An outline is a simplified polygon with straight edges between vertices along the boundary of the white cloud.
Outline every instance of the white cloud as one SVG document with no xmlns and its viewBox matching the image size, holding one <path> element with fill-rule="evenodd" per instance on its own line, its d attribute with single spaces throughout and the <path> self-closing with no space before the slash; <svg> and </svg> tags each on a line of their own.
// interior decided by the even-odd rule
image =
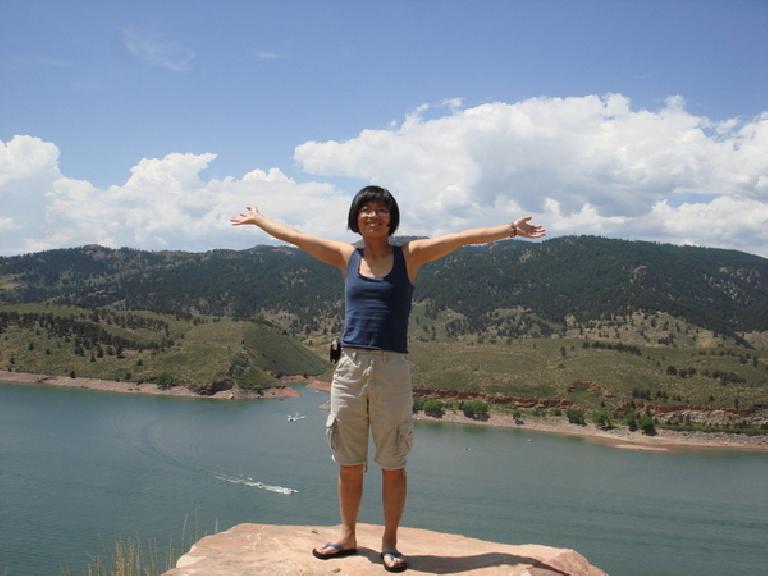
<svg viewBox="0 0 768 576">
<path fill-rule="evenodd" d="M 57 166 L 58 150 L 53 144 L 17 135 L 8 145 L 0 148 L 6 154 L 0 158 L 4 179 L 0 180 L 0 199 L 15 195 L 18 186 L 29 191 L 28 182 L 36 182 L 35 192 L 13 206 L 4 202 L 0 211 L 0 231 L 4 232 L 0 253 L 4 255 L 94 243 L 115 247 L 126 246 L 147 249 L 178 249 L 203 250 L 220 247 L 242 248 L 269 241 L 266 235 L 254 227 L 232 228 L 228 217 L 238 214 L 248 205 L 257 206 L 264 214 L 308 231 L 327 236 L 342 237 L 349 197 L 325 183 L 297 183 L 277 168 L 250 171 L 241 178 L 201 179 L 200 173 L 216 158 L 216 154 L 191 154 L 171 153 L 162 158 L 143 159 L 134 166 L 126 182 L 101 189 L 87 181 L 72 179 L 60 174 Z"/>
<path fill-rule="evenodd" d="M 600 233 L 608 235 L 645 237 L 647 233 L 660 240 L 677 238 L 673 218 L 666 218 L 658 229 L 656 208 L 665 202 L 675 214 L 685 213 L 683 206 L 707 207 L 710 211 L 721 207 L 714 199 L 739 198 L 730 205 L 742 207 L 748 198 L 756 207 L 768 207 L 768 112 L 748 121 L 733 119 L 720 123 L 689 113 L 681 96 L 668 98 L 663 107 L 656 111 L 633 109 L 629 99 L 619 94 L 573 98 L 535 98 L 515 103 L 490 103 L 461 110 L 458 101 L 451 101 L 447 115 L 425 120 L 426 104 L 407 115 L 402 123 L 383 130 L 364 130 L 356 137 L 343 142 L 308 142 L 296 147 L 295 160 L 307 172 L 322 176 L 347 176 L 378 183 L 394 190 L 407 208 L 412 233 L 435 233 L 461 225 L 482 225 L 513 217 L 523 212 L 536 214 L 552 233 Z M 743 229 L 731 222 L 718 241 L 768 256 L 768 243 L 752 236 L 758 244 L 749 246 Z M 705 231 L 690 230 L 702 245 L 712 245 Z M 737 210 L 726 217 L 736 219 Z"/>
<path fill-rule="evenodd" d="M 0 217 L 0 232 L 17 230 L 19 228 L 12 218 L 8 217 Z"/>
<path fill-rule="evenodd" d="M 321 181 L 325 177 L 350 177 L 383 185 L 394 191 L 402 208 L 401 233 L 434 235 L 466 227 L 497 224 L 531 213 L 552 235 L 588 234 L 732 248 L 768 256 L 768 112 L 750 120 L 733 119 L 717 122 L 688 113 L 682 98 L 670 98 L 658 111 L 633 110 L 630 101 L 622 95 L 559 99 L 533 99 L 515 103 L 494 103 L 463 109 L 458 98 L 420 107 L 391 129 L 365 130 L 349 141 L 306 142 L 295 149 L 297 164 L 319 177 L 302 182 L 289 178 L 280 168 L 254 169 L 242 176 L 208 180 L 201 176 L 217 155 L 174 153 L 137 162 L 126 181 L 100 189 L 88 181 L 71 179 L 59 171 L 57 145 L 29 136 L 16 136 L 6 144 L 0 142 L 0 254 L 95 243 L 139 248 L 204 250 L 219 247 L 241 248 L 271 240 L 255 228 L 232 228 L 227 220 L 250 204 L 279 221 L 325 237 L 353 240 L 355 236 L 345 231 L 347 206 L 352 192 Z"/>
<path fill-rule="evenodd" d="M 733 248 L 768 256 L 768 202 L 735 196 L 721 196 L 707 203 L 685 203 L 676 207 L 671 207 L 666 200 L 657 203 L 650 212 L 648 221 L 658 223 L 665 234 L 666 240 L 674 243 L 704 245 L 712 247 Z"/>
<path fill-rule="evenodd" d="M 57 163 L 59 154 L 58 148 L 53 143 L 46 143 L 38 138 L 26 135 L 17 135 L 7 144 L 0 141 L 0 194 L 9 194 L 18 191 L 18 187 L 7 186 L 11 182 L 21 182 L 27 180 L 51 179 L 59 176 Z"/>
<path fill-rule="evenodd" d="M 541 217 L 547 222 L 547 226 L 563 234 L 582 234 L 612 236 L 619 235 L 624 227 L 634 219 L 620 216 L 605 217 L 599 215 L 595 207 L 588 203 L 584 204 L 579 211 L 568 214 L 562 214 L 559 203 L 556 199 L 546 198 L 545 203 L 545 210 Z"/>
<path fill-rule="evenodd" d="M 121 33 L 124 46 L 136 57 L 150 65 L 178 72 L 188 71 L 195 54 L 191 49 L 176 42 L 167 39 L 154 36 L 129 28 L 122 28 Z"/>
<path fill-rule="evenodd" d="M 42 235 L 43 219 L 45 207 L 45 193 L 61 175 L 58 166 L 59 151 L 55 145 L 27 135 L 16 135 L 7 143 L 0 141 L 0 230 L 3 234 L 0 238 L 0 254 L 15 254 L 23 249 L 23 237 Z"/>
</svg>

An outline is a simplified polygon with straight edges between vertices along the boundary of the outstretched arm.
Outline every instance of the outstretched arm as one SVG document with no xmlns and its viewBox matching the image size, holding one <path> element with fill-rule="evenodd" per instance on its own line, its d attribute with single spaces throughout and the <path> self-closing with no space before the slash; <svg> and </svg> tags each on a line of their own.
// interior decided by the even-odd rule
<svg viewBox="0 0 768 576">
<path fill-rule="evenodd" d="M 345 275 L 348 260 L 354 249 L 352 245 L 347 243 L 325 239 L 302 232 L 294 228 L 266 217 L 253 207 L 247 207 L 246 211 L 230 218 L 231 224 L 236 226 L 243 225 L 256 225 L 268 234 L 278 239 L 294 245 L 303 250 L 320 261 L 338 268 Z"/>
<path fill-rule="evenodd" d="M 446 256 L 460 247 L 471 244 L 483 244 L 502 239 L 517 236 L 534 239 L 543 237 L 546 232 L 543 227 L 530 224 L 531 216 L 525 216 L 510 224 L 499 226 L 470 229 L 435 238 L 412 240 L 405 248 L 405 252 L 410 280 L 414 281 L 420 267 L 428 263 Z"/>
</svg>

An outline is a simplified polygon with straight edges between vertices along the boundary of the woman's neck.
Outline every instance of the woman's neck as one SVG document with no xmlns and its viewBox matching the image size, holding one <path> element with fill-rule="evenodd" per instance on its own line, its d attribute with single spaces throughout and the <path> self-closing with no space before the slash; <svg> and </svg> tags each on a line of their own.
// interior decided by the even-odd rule
<svg viewBox="0 0 768 576">
<path fill-rule="evenodd" d="M 389 237 L 385 238 L 377 238 L 373 239 L 369 238 L 364 238 L 364 253 L 366 257 L 376 259 L 389 256 L 391 252 L 391 246 L 389 243 Z"/>
</svg>

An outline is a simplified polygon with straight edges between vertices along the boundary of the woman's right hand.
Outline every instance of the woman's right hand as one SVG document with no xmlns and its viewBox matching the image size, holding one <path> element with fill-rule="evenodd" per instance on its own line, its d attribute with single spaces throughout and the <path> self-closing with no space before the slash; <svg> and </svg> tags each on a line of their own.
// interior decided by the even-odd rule
<svg viewBox="0 0 768 576">
<path fill-rule="evenodd" d="M 311 234 L 307 234 L 296 229 L 271 219 L 263 215 L 254 207 L 249 206 L 241 214 L 230 218 L 230 223 L 234 226 L 253 224 L 257 226 L 272 237 L 295 246 L 305 251 L 310 255 L 324 263 L 331 265 L 339 269 L 344 276 L 349 258 L 354 250 L 354 246 L 344 242 L 325 239 Z"/>
<path fill-rule="evenodd" d="M 258 210 L 254 207 L 248 206 L 245 211 L 238 216 L 234 216 L 230 218 L 230 223 L 236 226 L 238 225 L 255 224 L 257 223 L 257 219 L 260 214 Z"/>
</svg>

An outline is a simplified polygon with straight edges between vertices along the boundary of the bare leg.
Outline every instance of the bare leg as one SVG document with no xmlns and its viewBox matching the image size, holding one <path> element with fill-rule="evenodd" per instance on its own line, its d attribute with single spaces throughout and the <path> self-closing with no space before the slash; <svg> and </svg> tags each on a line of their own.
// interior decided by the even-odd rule
<svg viewBox="0 0 768 576">
<path fill-rule="evenodd" d="M 342 523 L 342 535 L 339 543 L 343 544 L 345 548 L 356 548 L 356 536 L 355 531 L 363 490 L 364 465 L 347 466 L 343 465 L 339 467 L 339 477 L 338 486 L 340 515 Z"/>
<path fill-rule="evenodd" d="M 355 530 L 363 489 L 363 482 L 364 464 L 351 466 L 339 465 L 338 488 L 339 507 L 341 520 L 341 530 L 339 539 L 335 542 L 315 549 L 316 555 L 327 557 L 338 555 L 339 550 L 351 550 L 357 547 Z"/>
<path fill-rule="evenodd" d="M 404 468 L 391 470 L 382 469 L 382 498 L 384 513 L 385 532 L 382 538 L 382 551 L 397 551 L 397 532 L 404 509 L 407 492 L 407 476 Z M 396 567 L 405 562 L 402 558 L 388 563 L 390 567 Z"/>
</svg>

